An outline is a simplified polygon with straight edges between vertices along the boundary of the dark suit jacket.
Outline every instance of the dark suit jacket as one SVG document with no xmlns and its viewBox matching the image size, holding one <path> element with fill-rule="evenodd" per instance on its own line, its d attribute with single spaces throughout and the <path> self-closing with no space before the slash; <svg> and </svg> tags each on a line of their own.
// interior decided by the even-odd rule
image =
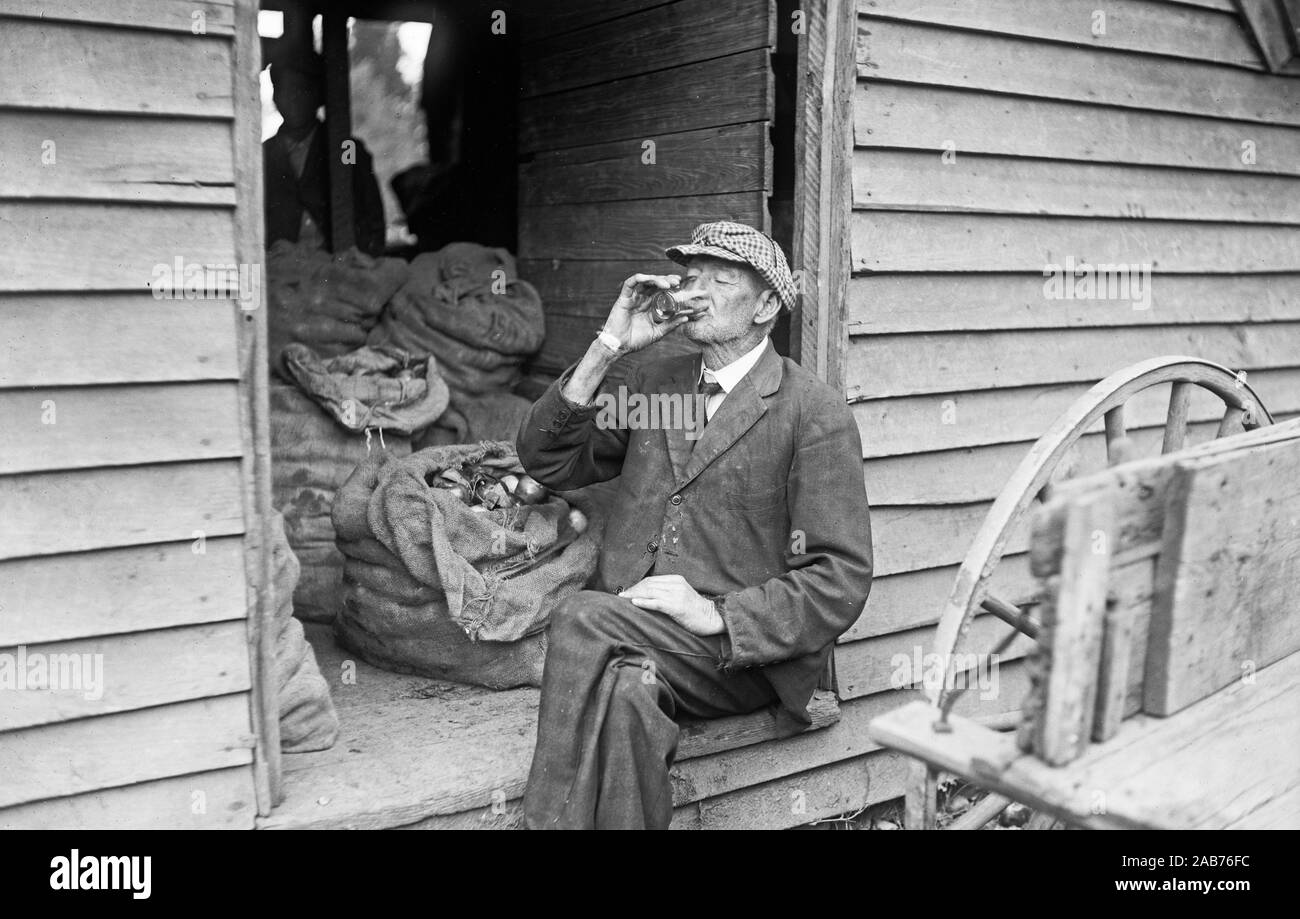
<svg viewBox="0 0 1300 919">
<path fill-rule="evenodd" d="M 309 145 L 301 177 L 295 176 L 285 144 L 278 133 L 264 142 L 264 202 L 267 247 L 280 238 L 297 243 L 304 209 L 309 213 L 333 252 L 329 178 L 329 162 L 326 154 L 327 126 L 322 122 L 317 128 Z M 373 168 L 373 157 L 358 139 L 355 164 L 349 167 L 352 176 L 355 244 L 359 250 L 374 257 L 384 252 L 386 230 L 382 200 Z"/>
<path fill-rule="evenodd" d="M 779 356 L 770 343 L 754 367 L 729 394 L 694 446 L 681 426 L 652 429 L 604 429 L 595 421 L 602 405 L 576 407 L 560 394 L 567 372 L 533 406 L 520 428 L 519 456 L 528 473 L 551 488 L 570 489 L 622 475 L 601 549 L 597 587 L 615 593 L 649 574 L 680 574 L 701 594 L 716 599 L 726 626 L 723 648 L 724 668 L 761 667 L 781 699 L 787 728 L 808 723 L 807 707 L 836 639 L 855 622 L 868 596 L 872 574 L 871 532 L 858 428 L 842 396 L 791 360 Z M 628 393 L 695 393 L 702 357 L 697 353 L 637 367 L 626 383 Z"/>
</svg>

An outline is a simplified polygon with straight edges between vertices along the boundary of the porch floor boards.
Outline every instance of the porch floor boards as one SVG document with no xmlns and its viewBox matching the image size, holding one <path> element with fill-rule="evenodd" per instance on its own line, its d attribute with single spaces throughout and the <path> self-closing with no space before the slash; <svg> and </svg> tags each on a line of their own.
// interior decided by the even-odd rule
<svg viewBox="0 0 1300 919">
<path fill-rule="evenodd" d="M 338 742 L 327 751 L 282 756 L 284 800 L 268 817 L 258 819 L 258 829 L 371 829 L 403 827 L 516 829 L 521 825 L 520 801 L 534 748 L 539 691 L 531 688 L 497 691 L 379 670 L 337 647 L 329 626 L 305 623 L 306 631 L 331 690 L 341 723 Z M 679 749 L 679 761 L 773 739 L 776 719 L 767 710 L 708 722 L 684 722 Z M 817 729 L 838 721 L 838 707 L 831 693 L 819 693 L 810 709 Z M 343 661 L 355 662 L 355 683 L 342 683 Z"/>
</svg>

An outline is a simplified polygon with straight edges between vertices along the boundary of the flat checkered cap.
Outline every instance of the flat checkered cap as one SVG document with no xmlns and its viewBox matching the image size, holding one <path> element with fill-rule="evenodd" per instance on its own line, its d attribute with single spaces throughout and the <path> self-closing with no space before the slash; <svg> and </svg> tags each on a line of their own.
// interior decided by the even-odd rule
<svg viewBox="0 0 1300 919">
<path fill-rule="evenodd" d="M 780 246 L 766 234 L 747 225 L 729 221 L 717 221 L 698 225 L 693 232 L 690 244 L 669 247 L 665 252 L 667 257 L 681 264 L 686 264 L 692 256 L 704 255 L 746 264 L 756 270 L 776 293 L 782 305 L 790 311 L 795 307 L 796 288 L 787 260 Z"/>
</svg>

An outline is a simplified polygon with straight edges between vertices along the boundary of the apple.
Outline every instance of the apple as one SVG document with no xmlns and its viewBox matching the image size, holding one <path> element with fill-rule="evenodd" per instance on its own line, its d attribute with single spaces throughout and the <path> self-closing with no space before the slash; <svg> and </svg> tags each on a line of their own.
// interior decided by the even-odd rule
<svg viewBox="0 0 1300 919">
<path fill-rule="evenodd" d="M 515 497 L 522 503 L 528 505 L 539 504 L 546 500 L 548 494 L 545 487 L 528 475 L 521 475 L 514 491 Z"/>
<path fill-rule="evenodd" d="M 587 529 L 588 523 L 587 518 L 583 512 L 576 508 L 572 508 L 569 513 L 568 518 L 569 523 L 575 532 L 581 534 Z"/>
</svg>

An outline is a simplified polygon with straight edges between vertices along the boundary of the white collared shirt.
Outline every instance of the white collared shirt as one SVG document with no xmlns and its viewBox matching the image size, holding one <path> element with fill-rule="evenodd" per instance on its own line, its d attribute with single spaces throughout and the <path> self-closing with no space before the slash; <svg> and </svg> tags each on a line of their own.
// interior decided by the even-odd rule
<svg viewBox="0 0 1300 919">
<path fill-rule="evenodd" d="M 709 397 L 706 402 L 706 420 L 711 420 L 727 396 L 756 364 L 762 355 L 768 344 L 770 338 L 765 336 L 757 346 L 732 362 L 715 371 L 702 366 L 702 379 L 706 382 L 716 382 L 722 387 L 723 392 Z"/>
</svg>

